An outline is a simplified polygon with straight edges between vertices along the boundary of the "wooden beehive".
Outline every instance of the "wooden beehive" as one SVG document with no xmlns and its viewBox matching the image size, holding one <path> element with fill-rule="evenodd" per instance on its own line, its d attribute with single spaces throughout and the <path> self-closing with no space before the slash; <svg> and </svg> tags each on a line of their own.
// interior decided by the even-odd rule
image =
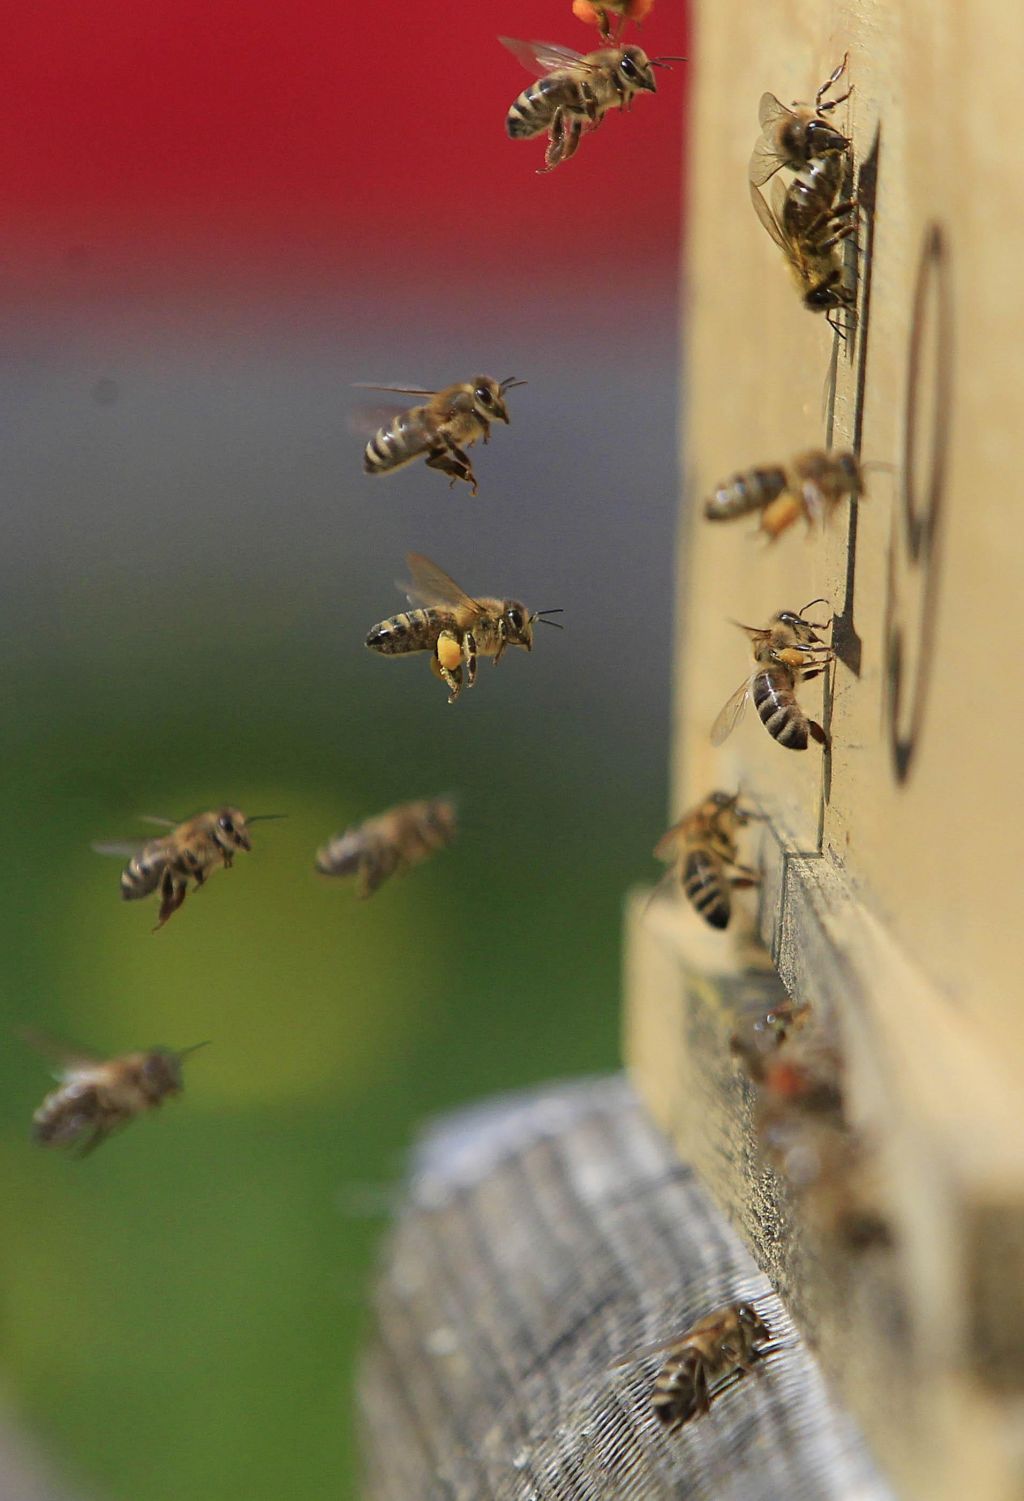
<svg viewBox="0 0 1024 1501">
<path fill-rule="evenodd" d="M 691 196 L 687 218 L 683 465 L 671 816 L 717 787 L 742 789 L 767 817 L 751 840 L 765 874 L 748 907 L 774 969 L 753 980 L 741 921 L 719 936 L 682 904 L 634 902 L 628 916 L 627 1049 L 631 1073 L 652 1109 L 733 1216 L 790 1302 L 901 1492 L 928 1501 L 1024 1498 L 1024 1453 L 1019 1424 L 1024 1368 L 1024 996 L 1024 926 L 1019 917 L 1018 846 L 1024 819 L 1017 670 L 1024 638 L 1015 593 L 1024 572 L 1024 521 L 1014 502 L 1024 368 L 1024 165 L 1008 106 L 1024 52 L 1024 7 L 1006 0 L 849 0 L 823 5 L 804 0 L 718 0 L 695 7 Z M 771 996 L 775 971 L 791 994 L 832 1017 L 843 1043 L 849 1114 L 867 1143 L 893 1244 L 868 1250 L 825 1244 L 762 1169 L 728 1038 L 737 997 L 762 983 Z M 853 93 L 834 118 L 853 138 L 860 213 L 857 334 L 844 345 L 799 304 L 780 254 L 751 213 L 746 178 L 761 92 L 808 100 L 846 52 Z M 831 681 L 804 689 L 805 707 L 831 731 L 832 751 L 795 754 L 775 745 L 752 713 L 720 751 L 710 746 L 709 725 L 750 666 L 749 647 L 728 617 L 759 624 L 818 595 L 832 602 L 837 663 Z M 870 469 L 867 495 L 807 540 L 794 529 L 770 548 L 753 539 L 754 521 L 711 527 L 701 516 L 701 497 L 734 471 L 827 444 L 855 448 Z"/>
</svg>

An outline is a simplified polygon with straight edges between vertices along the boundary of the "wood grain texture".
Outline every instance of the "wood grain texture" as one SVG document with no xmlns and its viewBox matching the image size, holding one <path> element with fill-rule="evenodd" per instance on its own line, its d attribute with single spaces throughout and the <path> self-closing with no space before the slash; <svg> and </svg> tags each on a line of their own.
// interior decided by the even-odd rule
<svg viewBox="0 0 1024 1501">
<path fill-rule="evenodd" d="M 686 251 L 686 365 L 671 818 L 717 787 L 740 787 L 767 820 L 752 837 L 764 883 L 745 909 L 788 991 L 834 1017 L 845 1049 L 849 1110 L 876 1146 L 883 1192 L 899 1233 L 889 1257 L 822 1267 L 798 1211 L 752 1180 L 753 1128 L 720 1034 L 697 1014 L 719 1006 L 720 976 L 744 970 L 732 940 L 707 934 L 685 906 L 631 909 L 627 1031 L 633 1075 L 656 1116 L 697 1163 L 821 1348 L 824 1360 L 908 1497 L 1022 1498 L 1024 1462 L 1014 1423 L 1024 1387 L 1024 1312 L 1014 1273 L 1024 1241 L 1024 927 L 1019 918 L 1018 852 L 1024 812 L 1017 674 L 1024 634 L 1015 596 L 1024 573 L 1024 521 L 1013 508 L 1024 381 L 1024 303 L 1015 269 L 1024 262 L 1024 156 L 993 122 L 994 101 L 1007 97 L 1024 45 L 1024 7 L 995 0 L 969 6 L 925 0 L 771 0 L 765 6 L 722 0 L 695 7 L 694 147 Z M 780 255 L 749 209 L 746 174 L 761 92 L 807 100 L 846 52 L 853 93 L 834 118 L 853 136 L 860 205 L 858 336 L 842 346 L 798 302 Z M 832 754 L 785 752 L 751 715 L 719 751 L 707 735 L 719 706 L 750 668 L 747 644 L 728 617 L 756 624 L 821 594 L 833 605 L 837 662 L 831 683 L 808 685 L 800 700 L 832 733 Z M 701 517 L 701 498 L 734 471 L 831 443 L 871 461 L 867 496 L 806 539 L 795 528 L 771 547 L 753 539 L 754 521 L 712 526 Z M 854 1308 L 836 1324 L 828 1300 L 834 1286 L 847 1287 Z M 719 1119 L 727 1151 L 704 1134 Z"/>
<path fill-rule="evenodd" d="M 851 1422 L 830 1404 L 815 1365 L 748 1254 L 621 1078 L 553 1086 L 462 1112 L 434 1128 L 416 1155 L 409 1192 L 386 1252 L 375 1301 L 374 1332 L 358 1387 L 369 1501 L 707 1501 L 892 1501 Z M 650 1404 L 653 1379 L 664 1357 L 631 1353 L 686 1329 L 697 1317 L 735 1298 L 763 1296 L 759 1306 L 782 1347 L 677 1435 L 664 1434 Z"/>
</svg>

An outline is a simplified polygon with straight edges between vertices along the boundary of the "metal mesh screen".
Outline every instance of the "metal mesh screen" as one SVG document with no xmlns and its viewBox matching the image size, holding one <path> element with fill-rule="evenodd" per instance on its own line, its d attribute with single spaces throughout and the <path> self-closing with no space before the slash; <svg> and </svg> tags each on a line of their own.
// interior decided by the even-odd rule
<svg viewBox="0 0 1024 1501">
<path fill-rule="evenodd" d="M 770 1292 L 745 1249 L 645 1115 L 625 1081 L 614 1079 L 558 1086 L 461 1112 L 430 1131 L 416 1154 L 408 1200 L 394 1229 L 376 1295 L 374 1332 L 359 1384 L 368 1501 L 627 1501 L 631 1498 L 712 1498 L 723 1501 L 884 1501 L 890 1497 L 850 1420 L 831 1403 L 817 1370 L 776 1297 L 760 1304 L 774 1336 L 787 1344 L 713 1403 L 711 1412 L 672 1435 L 664 1433 L 650 1406 L 650 1389 L 661 1359 L 651 1355 L 615 1369 L 614 1362 L 647 1344 L 670 1338 L 719 1305 Z"/>
</svg>

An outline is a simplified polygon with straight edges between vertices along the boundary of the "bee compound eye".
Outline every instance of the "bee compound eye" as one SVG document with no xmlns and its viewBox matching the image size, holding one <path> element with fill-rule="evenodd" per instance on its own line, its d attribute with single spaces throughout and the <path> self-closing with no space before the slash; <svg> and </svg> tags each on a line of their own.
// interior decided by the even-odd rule
<svg viewBox="0 0 1024 1501">
<path fill-rule="evenodd" d="M 225 832 L 232 835 L 235 831 L 233 821 L 229 815 L 224 814 L 219 817 L 218 822 L 220 828 Z"/>
<path fill-rule="evenodd" d="M 635 78 L 637 75 L 637 69 L 631 58 L 628 55 L 623 57 L 620 65 L 622 73 L 628 78 Z"/>
<path fill-rule="evenodd" d="M 479 387 L 476 392 L 476 397 L 483 405 L 488 406 L 493 405 L 493 396 L 489 389 L 485 387 Z"/>
</svg>

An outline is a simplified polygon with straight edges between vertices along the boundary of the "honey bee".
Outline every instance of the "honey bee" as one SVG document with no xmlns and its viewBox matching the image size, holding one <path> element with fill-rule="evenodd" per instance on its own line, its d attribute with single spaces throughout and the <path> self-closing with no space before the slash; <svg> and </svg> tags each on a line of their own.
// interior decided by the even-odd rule
<svg viewBox="0 0 1024 1501">
<path fill-rule="evenodd" d="M 753 1369 L 757 1361 L 780 1347 L 771 1343 L 771 1333 L 752 1301 L 734 1303 L 718 1309 L 703 1317 L 682 1335 L 658 1345 L 650 1346 L 626 1358 L 630 1361 L 665 1351 L 668 1356 L 654 1383 L 650 1399 L 656 1415 L 667 1432 L 675 1432 L 695 1418 L 708 1413 L 712 1401 Z"/>
<path fill-rule="evenodd" d="M 855 200 L 838 201 L 844 172 L 843 158 L 833 155 L 815 157 L 786 185 L 778 178 L 773 185 L 773 204 L 770 208 L 758 187 L 750 181 L 749 189 L 753 206 L 761 223 L 786 256 L 805 307 L 814 312 L 825 312 L 829 325 L 844 338 L 846 331 L 838 319 L 840 309 L 852 314 L 856 302 L 852 289 L 844 283 L 842 242 L 857 231 L 857 205 Z"/>
<path fill-rule="evenodd" d="M 802 515 L 810 528 L 815 522 L 825 522 L 843 498 L 859 496 L 863 493 L 863 475 L 858 459 L 851 451 L 808 450 L 797 455 L 786 465 L 753 468 L 736 474 L 717 485 L 704 505 L 704 516 L 711 521 L 728 520 L 760 510 L 760 529 L 773 542 Z"/>
<path fill-rule="evenodd" d="M 629 21 L 642 22 L 653 7 L 654 0 L 573 0 L 572 13 L 584 23 L 599 26 L 603 41 L 609 43 L 612 39 L 611 16 L 618 16 L 618 36 Z"/>
<path fill-rule="evenodd" d="M 654 852 L 655 858 L 675 863 L 683 891 L 699 915 L 712 927 L 724 930 L 731 918 L 731 889 L 756 885 L 759 879 L 756 872 L 738 863 L 735 833 L 753 816 L 738 806 L 738 796 L 716 791 L 669 829 L 656 846 Z"/>
<path fill-rule="evenodd" d="M 229 870 L 237 850 L 252 851 L 248 827 L 251 823 L 284 817 L 280 814 L 245 817 L 239 809 L 227 806 L 200 814 L 184 822 L 150 817 L 143 821 L 167 828 L 170 832 L 141 844 L 96 844 L 92 847 L 99 853 L 130 857 L 121 875 L 121 896 L 126 901 L 142 899 L 159 890 L 160 908 L 154 932 L 163 926 L 184 902 L 191 879 L 197 891 L 219 864 Z"/>
<path fill-rule="evenodd" d="M 316 869 L 328 876 L 356 876 L 358 897 L 367 898 L 392 875 L 407 871 L 453 841 L 457 833 L 456 810 L 451 799 L 442 797 L 399 805 L 335 836 L 316 853 Z"/>
<path fill-rule="evenodd" d="M 469 483 L 474 497 L 478 492 L 477 481 L 465 449 L 480 440 L 487 444 L 492 421 L 510 422 L 505 397 L 508 390 L 527 383 L 510 377 L 500 382 L 483 375 L 433 391 L 417 387 L 366 386 L 362 388 L 426 397 L 425 401 L 400 413 L 375 433 L 364 449 L 364 472 L 375 475 L 392 472 L 425 455 L 426 466 L 450 475 L 449 488 L 459 480 Z"/>
<path fill-rule="evenodd" d="M 132 1119 L 161 1105 L 166 1098 L 182 1093 L 182 1061 L 206 1042 L 178 1051 L 158 1047 L 105 1059 L 86 1049 L 69 1046 L 32 1031 L 24 1033 L 25 1039 L 53 1063 L 60 1086 L 47 1095 L 33 1117 L 33 1138 L 43 1146 L 77 1148 L 76 1155 L 85 1157 L 115 1131 L 128 1124 Z"/>
<path fill-rule="evenodd" d="M 526 139 L 546 132 L 549 138 L 543 171 L 549 171 L 575 154 L 585 128 L 596 129 L 609 109 L 630 109 L 635 95 L 641 91 L 657 92 L 653 67 L 667 67 L 678 58 L 649 58 L 641 48 L 634 46 L 605 48 L 585 55 L 555 44 L 519 41 L 502 36 L 499 40 L 532 72 L 543 75 L 520 94 L 510 107 L 506 119 L 506 131 L 512 139 Z"/>
<path fill-rule="evenodd" d="M 721 745 L 737 725 L 748 700 L 752 697 L 764 727 L 784 748 L 806 750 L 809 735 L 825 747 L 829 740 L 823 728 L 804 714 L 796 700 L 796 687 L 825 672 L 833 656 L 832 650 L 820 640 L 816 632 L 828 626 L 807 621 L 801 612 L 779 611 L 771 619 L 766 628 L 753 628 L 736 622 L 751 638 L 756 670 L 729 698 L 712 726 L 711 739 L 715 746 Z M 823 601 L 815 600 L 804 606 L 805 610 Z"/>
<path fill-rule="evenodd" d="M 389 656 L 428 651 L 432 653 L 431 668 L 448 685 L 450 705 L 457 699 L 464 683 L 471 687 L 475 680 L 478 656 L 493 656 L 496 665 L 508 645 L 532 650 L 532 627 L 537 622 L 562 628 L 546 617 L 562 611 L 554 609 L 530 613 L 518 600 L 492 598 L 472 599 L 442 569 L 420 554 L 409 554 L 407 560 L 411 575 L 408 591 L 409 602 L 421 606 L 374 624 L 366 638 L 366 647 Z"/>
<path fill-rule="evenodd" d="M 850 97 L 851 90 L 824 103 L 824 97 L 846 70 L 847 58 L 844 54 L 843 60 L 817 92 L 813 105 L 796 103 L 789 109 L 768 91 L 762 96 L 759 107 L 759 118 L 762 134 L 751 156 L 749 174 L 751 183 L 761 186 L 782 167 L 798 171 L 814 159 L 834 155 L 843 156 L 852 143 L 824 116 Z"/>
</svg>

